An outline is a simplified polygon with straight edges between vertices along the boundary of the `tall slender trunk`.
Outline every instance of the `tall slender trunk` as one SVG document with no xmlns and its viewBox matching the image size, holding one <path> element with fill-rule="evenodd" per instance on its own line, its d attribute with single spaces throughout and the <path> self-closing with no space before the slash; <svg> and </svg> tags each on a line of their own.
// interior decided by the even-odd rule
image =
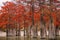
<svg viewBox="0 0 60 40">
<path fill-rule="evenodd" d="M 6 35 L 8 38 L 8 23 L 6 26 Z"/>
<path fill-rule="evenodd" d="M 50 0 L 50 17 L 49 28 L 49 39 L 55 39 L 56 35 L 55 34 L 55 30 L 54 21 L 52 20 L 54 20 L 51 15 L 52 11 L 51 4 L 52 6 L 52 1 Z"/>
</svg>

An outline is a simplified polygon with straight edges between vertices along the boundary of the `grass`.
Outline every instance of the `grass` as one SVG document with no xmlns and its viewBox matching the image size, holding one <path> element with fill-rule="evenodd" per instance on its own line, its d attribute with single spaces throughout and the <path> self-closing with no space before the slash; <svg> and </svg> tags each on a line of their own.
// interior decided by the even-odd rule
<svg viewBox="0 0 60 40">
<path fill-rule="evenodd" d="M 26 38 L 22 37 L 0 37 L 0 40 L 60 40 L 60 36 L 55 38 L 58 38 L 56 39 L 47 39 L 49 38 L 45 39 L 40 39 L 39 37 L 35 38 L 30 38 L 24 37 Z"/>
</svg>

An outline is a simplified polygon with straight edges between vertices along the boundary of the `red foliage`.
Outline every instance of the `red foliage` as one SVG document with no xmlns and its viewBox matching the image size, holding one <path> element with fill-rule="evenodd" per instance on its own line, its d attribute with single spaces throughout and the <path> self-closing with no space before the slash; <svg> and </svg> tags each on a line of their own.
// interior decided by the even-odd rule
<svg viewBox="0 0 60 40">
<path fill-rule="evenodd" d="M 39 10 L 39 8 L 37 8 L 37 10 L 34 10 L 34 13 L 31 11 L 32 8 L 31 8 L 31 6 L 27 5 L 26 7 L 23 5 L 22 4 L 18 4 L 17 5 L 12 2 L 6 2 L 4 6 L 2 6 L 2 9 L 0 11 L 1 14 L 0 14 L 0 26 L 2 28 L 4 27 L 5 28 L 7 24 L 11 24 L 13 27 L 16 27 L 14 25 L 16 23 L 21 25 L 19 25 L 20 26 L 20 28 L 23 28 L 24 26 L 27 27 L 32 25 L 32 12 L 34 14 L 34 18 L 33 19 L 34 19 L 34 24 L 36 24 L 37 22 L 40 22 L 41 15 L 42 11 Z M 60 18 L 59 18 L 60 17 L 60 12 L 59 13 L 52 12 L 47 7 L 45 7 L 43 9 L 45 9 L 43 10 L 43 20 L 45 21 L 45 23 L 48 23 L 50 21 L 51 18 L 50 18 L 50 16 L 52 17 L 55 27 L 56 25 L 60 25 Z M 25 21 L 25 24 L 24 24 L 24 21 Z M 60 11 L 60 10 L 59 10 Z M 57 16 L 56 15 L 57 15 Z M 59 16 L 58 15 L 59 15 Z"/>
</svg>

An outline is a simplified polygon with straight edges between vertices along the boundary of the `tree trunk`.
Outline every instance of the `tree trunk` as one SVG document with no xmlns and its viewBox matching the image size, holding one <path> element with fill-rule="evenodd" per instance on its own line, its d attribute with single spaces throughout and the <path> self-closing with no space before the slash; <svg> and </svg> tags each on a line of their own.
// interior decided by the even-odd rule
<svg viewBox="0 0 60 40">
<path fill-rule="evenodd" d="M 50 39 L 54 39 L 55 37 L 55 28 L 53 23 L 50 23 L 49 26 L 49 37 Z"/>
</svg>

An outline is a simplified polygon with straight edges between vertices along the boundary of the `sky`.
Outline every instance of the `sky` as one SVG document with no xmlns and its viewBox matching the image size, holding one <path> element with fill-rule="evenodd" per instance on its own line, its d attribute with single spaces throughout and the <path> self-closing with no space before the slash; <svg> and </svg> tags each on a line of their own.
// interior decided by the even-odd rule
<svg viewBox="0 0 60 40">
<path fill-rule="evenodd" d="M 10 1 L 12 0 L 0 0 L 0 6 L 3 6 L 3 2 Z"/>
</svg>

